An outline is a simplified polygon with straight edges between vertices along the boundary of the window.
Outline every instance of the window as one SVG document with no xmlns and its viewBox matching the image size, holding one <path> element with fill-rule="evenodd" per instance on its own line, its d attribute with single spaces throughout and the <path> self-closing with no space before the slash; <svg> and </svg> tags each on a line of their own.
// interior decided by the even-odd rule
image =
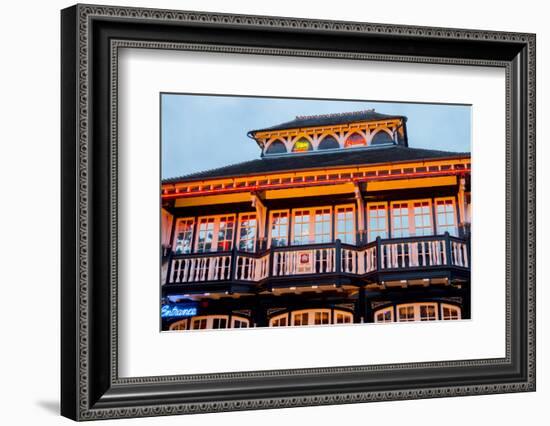
<svg viewBox="0 0 550 426">
<path fill-rule="evenodd" d="M 328 324 L 330 323 L 330 312 L 324 311 L 319 312 L 318 310 L 318 312 L 314 312 L 314 323 L 315 325 Z"/>
<path fill-rule="evenodd" d="M 355 221 L 354 208 L 351 206 L 347 207 L 338 207 L 336 210 L 336 238 L 341 240 L 341 242 L 349 244 L 355 244 L 356 240 L 355 231 Z"/>
<path fill-rule="evenodd" d="M 239 235 L 239 250 L 244 251 L 250 252 L 255 251 L 256 237 L 257 229 L 257 225 L 256 214 L 240 214 Z"/>
<path fill-rule="evenodd" d="M 187 330 L 187 319 L 183 319 L 185 320 L 180 320 L 171 324 L 169 328 L 170 331 L 178 331 Z"/>
<path fill-rule="evenodd" d="M 333 317 L 331 314 L 331 309 L 325 308 L 320 309 L 313 309 L 294 311 L 290 313 L 285 313 L 274 316 L 270 319 L 269 324 L 272 327 L 281 327 L 290 325 L 295 326 L 320 325 L 337 324 L 348 324 L 353 323 L 353 313 L 340 310 L 333 310 Z"/>
<path fill-rule="evenodd" d="M 248 328 L 249 322 L 248 320 L 243 318 L 239 318 L 233 317 L 232 320 L 232 328 Z"/>
<path fill-rule="evenodd" d="M 309 316 L 308 312 L 303 312 L 301 313 L 296 313 L 292 315 L 293 321 L 292 325 L 297 326 L 304 326 L 308 325 L 309 317 Z"/>
<path fill-rule="evenodd" d="M 214 236 L 215 218 L 201 218 L 199 222 L 198 235 L 197 247 L 196 252 L 207 252 L 212 251 L 212 244 Z"/>
<path fill-rule="evenodd" d="M 340 147 L 338 142 L 334 136 L 330 135 L 329 135 L 325 137 L 324 137 L 319 144 L 318 149 L 319 150 L 332 149 L 336 149 Z"/>
<path fill-rule="evenodd" d="M 199 329 L 206 329 L 207 327 L 207 319 L 205 318 L 197 318 L 192 321 L 192 329 L 196 330 Z"/>
<path fill-rule="evenodd" d="M 239 328 L 249 328 L 249 321 L 247 318 L 238 316 L 232 316 L 230 323 L 228 315 L 205 315 L 207 316 L 194 317 L 191 322 L 191 329 L 195 330 L 204 329 L 216 329 Z"/>
<path fill-rule="evenodd" d="M 286 153 L 287 151 L 285 144 L 282 141 L 276 140 L 269 145 L 266 151 L 266 154 L 275 154 Z"/>
<path fill-rule="evenodd" d="M 385 202 L 380 204 L 367 204 L 368 216 L 368 228 L 369 242 L 375 240 L 378 236 L 381 238 L 388 238 L 387 225 L 387 211 Z"/>
<path fill-rule="evenodd" d="M 415 229 L 414 234 L 418 236 L 427 235 L 433 235 L 432 225 L 431 220 L 431 210 L 429 201 L 422 201 L 413 203 L 414 225 Z"/>
<path fill-rule="evenodd" d="M 457 320 L 461 319 L 461 310 L 459 307 L 447 304 L 441 304 L 442 320 Z"/>
<path fill-rule="evenodd" d="M 443 234 L 448 231 L 450 235 L 454 236 L 458 236 L 457 230 L 455 208 L 454 198 L 447 198 L 443 199 L 435 199 L 436 209 L 437 233 L 439 234 Z"/>
<path fill-rule="evenodd" d="M 392 224 L 392 238 L 402 238 L 411 236 L 415 236 L 433 235 L 432 217 L 431 204 L 430 200 L 417 200 L 413 201 L 404 201 L 394 202 L 391 204 Z"/>
<path fill-rule="evenodd" d="M 270 239 L 272 247 L 277 247 L 284 246 L 288 245 L 289 218 L 288 211 L 282 211 L 278 212 L 271 212 L 271 226 Z"/>
<path fill-rule="evenodd" d="M 225 215 L 227 216 L 205 217 L 199 218 L 196 247 L 196 252 L 227 251 L 231 251 L 233 244 L 233 236 L 235 224 L 235 217 L 232 215 Z"/>
<path fill-rule="evenodd" d="M 293 146 L 292 151 L 295 152 L 305 152 L 310 151 L 313 149 L 311 144 L 309 140 L 303 137 L 296 141 Z"/>
<path fill-rule="evenodd" d="M 212 327 L 214 329 L 223 329 L 227 328 L 227 318 L 213 318 Z"/>
<path fill-rule="evenodd" d="M 432 304 L 433 305 L 420 305 L 420 319 L 421 321 L 425 321 L 436 320 L 437 316 L 436 305 Z"/>
<path fill-rule="evenodd" d="M 352 323 L 353 316 L 352 314 L 348 312 L 338 311 L 334 311 L 335 321 L 336 324 L 347 324 Z"/>
<path fill-rule="evenodd" d="M 382 309 L 376 311 L 375 316 L 374 318 L 376 323 L 380 323 L 393 322 L 393 307 L 390 307 Z"/>
<path fill-rule="evenodd" d="M 193 234 L 193 230 L 194 220 L 191 218 L 186 218 L 184 219 L 178 219 L 176 223 L 176 231 L 174 239 L 174 252 L 177 254 L 186 254 L 191 253 Z"/>
<path fill-rule="evenodd" d="M 383 130 L 381 130 L 376 133 L 372 139 L 371 144 L 371 145 L 375 145 L 392 143 L 394 142 L 392 136 L 387 132 Z"/>
<path fill-rule="evenodd" d="M 364 137 L 360 134 L 356 132 L 355 132 L 346 138 L 345 144 L 345 148 L 347 148 L 357 146 L 362 146 L 366 145 L 366 141 Z"/>
<path fill-rule="evenodd" d="M 293 243 L 299 245 L 317 243 L 326 243 L 331 242 L 332 238 L 331 233 L 332 221 L 331 208 L 315 208 L 317 209 L 299 210 L 295 210 L 294 213 L 293 239 Z"/>
<path fill-rule="evenodd" d="M 408 203 L 404 202 L 405 203 L 392 203 L 392 237 L 398 238 L 401 237 L 410 237 L 409 214 Z"/>
<path fill-rule="evenodd" d="M 423 321 L 432 321 L 438 319 L 437 303 L 413 303 L 411 304 L 397 305 L 397 320 L 400 322 Z"/>
<path fill-rule="evenodd" d="M 398 309 L 398 321 L 401 322 L 408 322 L 415 321 L 415 312 L 414 305 L 407 305 L 405 306 L 399 306 Z"/>
<path fill-rule="evenodd" d="M 287 318 L 288 314 L 285 313 L 285 314 L 280 315 L 271 319 L 270 322 L 270 326 L 273 327 L 282 327 L 287 326 Z"/>
</svg>

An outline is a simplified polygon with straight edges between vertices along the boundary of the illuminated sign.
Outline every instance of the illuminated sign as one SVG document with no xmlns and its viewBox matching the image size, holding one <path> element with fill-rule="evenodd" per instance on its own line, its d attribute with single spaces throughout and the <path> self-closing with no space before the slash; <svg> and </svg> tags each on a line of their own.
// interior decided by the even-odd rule
<svg viewBox="0 0 550 426">
<path fill-rule="evenodd" d="M 294 152 L 300 152 L 309 151 L 310 149 L 310 143 L 306 140 L 300 140 L 295 143 L 293 149 Z"/>
<path fill-rule="evenodd" d="M 162 306 L 161 311 L 161 318 L 174 318 L 189 317 L 197 315 L 197 307 L 193 305 L 187 304 L 168 304 Z"/>
</svg>

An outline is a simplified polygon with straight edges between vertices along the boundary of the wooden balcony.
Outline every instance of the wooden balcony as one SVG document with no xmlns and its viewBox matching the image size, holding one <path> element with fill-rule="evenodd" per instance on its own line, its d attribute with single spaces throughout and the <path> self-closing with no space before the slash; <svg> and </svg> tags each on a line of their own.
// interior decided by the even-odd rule
<svg viewBox="0 0 550 426">
<path fill-rule="evenodd" d="M 435 270 L 453 269 L 468 272 L 470 265 L 468 240 L 454 237 L 447 233 L 439 236 L 426 236 L 395 239 L 380 239 L 364 245 L 358 246 L 341 243 L 339 239 L 333 243 L 280 247 L 269 249 L 260 253 L 252 253 L 237 251 L 176 255 L 170 256 L 166 282 L 169 287 L 205 283 L 236 283 L 252 285 L 269 282 L 279 282 L 291 279 L 298 282 L 302 278 L 318 278 L 327 277 L 377 280 L 381 274 L 406 277 L 407 272 L 418 274 Z"/>
</svg>

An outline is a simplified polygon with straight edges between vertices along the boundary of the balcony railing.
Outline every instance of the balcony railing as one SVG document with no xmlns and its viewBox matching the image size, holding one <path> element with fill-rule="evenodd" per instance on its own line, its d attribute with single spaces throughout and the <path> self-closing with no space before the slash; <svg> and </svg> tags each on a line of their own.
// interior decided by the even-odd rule
<svg viewBox="0 0 550 426">
<path fill-rule="evenodd" d="M 296 277 L 296 276 L 338 274 L 361 277 L 378 272 L 393 272 L 443 267 L 470 268 L 468 241 L 447 234 L 439 236 L 421 236 L 396 239 L 379 239 L 365 245 L 359 246 L 344 244 L 337 240 L 333 243 L 280 247 L 272 248 L 261 253 L 251 253 L 238 251 L 177 255 L 173 255 L 170 261 L 166 283 L 171 284 L 179 284 L 215 281 L 259 282 L 269 278 Z"/>
</svg>

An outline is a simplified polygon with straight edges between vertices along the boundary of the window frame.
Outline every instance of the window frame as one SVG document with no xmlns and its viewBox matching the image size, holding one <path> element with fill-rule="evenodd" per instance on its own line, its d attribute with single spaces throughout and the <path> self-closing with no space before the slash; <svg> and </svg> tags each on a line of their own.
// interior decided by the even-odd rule
<svg viewBox="0 0 550 426">
<path fill-rule="evenodd" d="M 390 228 L 390 238 L 405 238 L 423 236 L 431 236 L 435 235 L 434 230 L 433 206 L 432 199 L 428 198 L 421 199 L 399 200 L 391 201 L 389 206 Z M 418 235 L 416 233 L 416 229 L 414 207 L 414 203 L 423 203 L 428 202 L 429 215 L 431 227 L 431 233 L 427 235 L 426 234 Z M 395 236 L 394 217 L 394 205 L 399 204 L 403 204 L 407 202 L 408 218 L 408 236 Z M 405 229 L 404 227 L 399 229 Z"/>
<path fill-rule="evenodd" d="M 447 303 L 440 303 L 440 319 L 443 321 L 453 321 L 462 320 L 462 308 L 459 306 Z M 444 316 L 443 309 L 446 308 L 458 311 L 458 318 L 445 318 Z"/>
<path fill-rule="evenodd" d="M 458 228 L 458 221 L 457 202 L 455 197 L 451 196 L 449 197 L 440 197 L 434 198 L 434 206 L 435 212 L 434 210 L 435 222 L 435 231 L 438 235 L 442 235 L 445 233 L 439 234 L 439 221 L 437 209 L 437 201 L 445 201 L 452 200 L 454 222 L 454 226 L 455 234 L 449 233 L 452 236 L 459 237 Z"/>
<path fill-rule="evenodd" d="M 195 247 L 195 230 L 196 232 L 195 226 L 197 222 L 196 217 L 178 217 L 176 219 L 173 238 L 172 241 L 172 251 L 177 255 L 193 254 Z M 185 221 L 191 221 L 191 230 L 190 249 L 189 253 L 176 253 L 177 240 L 178 232 L 178 228 L 181 222 Z"/>
<path fill-rule="evenodd" d="M 333 206 L 315 206 L 317 207 L 297 208 L 292 209 L 292 216 L 290 244 L 288 245 L 295 246 L 300 246 L 316 244 L 322 244 L 334 242 L 333 227 L 334 216 L 333 213 Z M 308 243 L 304 244 L 299 243 L 295 243 L 295 233 L 296 217 L 296 213 L 302 211 L 308 211 L 310 218 L 310 228 L 309 239 Z M 327 242 L 316 242 L 315 239 L 316 235 L 315 228 L 316 221 L 315 220 L 315 210 L 325 210 L 328 209 L 331 220 L 330 219 L 329 233 L 329 237 Z"/>
<path fill-rule="evenodd" d="M 346 204 L 342 205 L 338 205 L 334 206 L 333 216 L 334 226 L 334 234 L 333 239 L 334 241 L 339 238 L 340 231 L 339 230 L 338 209 L 345 209 L 352 208 L 352 225 L 353 227 L 351 235 L 352 235 L 352 241 L 348 242 L 341 240 L 342 243 L 347 244 L 356 245 L 357 241 L 357 223 L 356 206 L 353 204 Z M 344 232 L 343 234 L 345 235 L 348 233 Z"/>
<path fill-rule="evenodd" d="M 225 251 L 218 251 L 219 233 L 221 218 L 226 217 L 232 217 L 235 224 L 237 220 L 237 215 L 234 213 L 230 213 L 228 214 L 211 215 L 201 216 L 196 217 L 196 233 L 193 253 L 198 254 L 206 253 L 227 252 Z M 198 251 L 199 244 L 200 226 L 202 219 L 209 219 L 214 218 L 214 225 L 212 243 L 212 249 L 209 251 Z M 235 238 L 237 230 L 234 224 L 233 234 L 231 242 L 231 249 L 228 251 L 231 251 L 235 245 Z"/>
<path fill-rule="evenodd" d="M 278 210 L 273 210 L 269 212 L 268 236 L 268 248 L 272 248 L 272 234 L 273 218 L 274 214 L 281 213 L 287 213 L 287 229 L 286 236 L 287 244 L 283 246 L 276 246 L 279 247 L 285 247 L 290 245 L 291 241 L 291 236 L 290 238 L 292 221 L 291 220 L 291 211 L 288 209 L 282 209 Z"/>
<path fill-rule="evenodd" d="M 234 327 L 235 321 L 247 322 L 247 327 L 237 327 L 240 328 L 250 328 L 251 321 L 247 318 L 239 315 L 210 314 L 212 315 L 201 315 L 189 318 L 188 327 L 186 330 L 217 330 L 232 329 L 236 327 Z M 226 327 L 222 328 L 213 328 L 214 320 L 226 320 Z M 197 319 L 199 321 L 206 320 L 206 328 L 194 328 L 194 323 Z"/>
<path fill-rule="evenodd" d="M 395 311 L 394 306 L 387 306 L 389 307 L 381 308 L 379 309 L 374 311 L 374 323 L 381 323 L 379 324 L 387 323 L 391 323 L 395 322 Z M 384 314 L 386 313 L 389 312 L 390 314 L 390 320 L 388 321 L 380 321 L 377 319 L 378 315 Z"/>
<path fill-rule="evenodd" d="M 395 305 L 395 322 L 418 322 L 437 321 L 440 319 L 439 310 L 439 302 L 413 302 L 411 303 L 404 303 Z M 421 310 L 421 306 L 430 306 L 434 307 L 435 319 L 431 320 L 422 320 L 420 314 Z M 413 321 L 401 321 L 399 313 L 399 308 L 408 307 L 413 306 Z"/>
<path fill-rule="evenodd" d="M 372 239 L 371 238 L 370 215 L 370 207 L 375 206 L 384 206 L 385 216 L 385 229 L 386 237 L 379 237 L 385 239 L 390 238 L 390 234 L 389 221 L 390 219 L 388 202 L 384 201 L 385 202 L 368 202 L 365 207 L 366 211 L 366 217 L 367 225 L 366 223 L 367 237 L 367 241 L 370 242 L 376 241 L 376 237 Z M 377 229 L 376 231 L 381 231 Z"/>
<path fill-rule="evenodd" d="M 252 253 L 256 252 L 256 248 L 258 237 L 259 225 L 258 218 L 258 214 L 255 212 L 243 212 L 239 213 L 238 217 L 236 243 L 237 249 L 240 251 L 248 252 Z M 255 230 L 254 234 L 252 250 L 245 250 L 240 248 L 241 240 L 242 218 L 244 216 L 254 216 L 255 224 Z"/>
</svg>

